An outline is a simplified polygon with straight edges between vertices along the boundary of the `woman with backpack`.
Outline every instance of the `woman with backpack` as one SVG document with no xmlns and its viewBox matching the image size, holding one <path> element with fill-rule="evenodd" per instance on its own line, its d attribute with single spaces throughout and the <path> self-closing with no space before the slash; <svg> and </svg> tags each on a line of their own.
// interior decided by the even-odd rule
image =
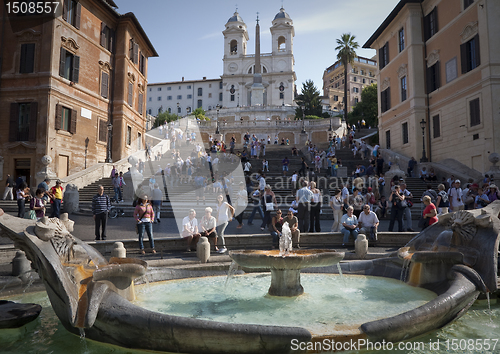
<svg viewBox="0 0 500 354">
<path fill-rule="evenodd" d="M 444 184 L 439 184 L 438 187 L 438 196 L 436 200 L 436 204 L 438 208 L 438 214 L 444 214 L 448 213 L 449 203 L 448 194 L 446 193 Z"/>
</svg>

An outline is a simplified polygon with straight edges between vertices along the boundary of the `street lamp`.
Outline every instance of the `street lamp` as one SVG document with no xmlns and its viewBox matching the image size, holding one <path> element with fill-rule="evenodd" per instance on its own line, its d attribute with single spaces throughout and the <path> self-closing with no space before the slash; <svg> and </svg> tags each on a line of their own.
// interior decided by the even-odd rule
<svg viewBox="0 0 500 354">
<path fill-rule="evenodd" d="M 112 162 L 111 153 L 112 135 L 112 130 L 113 126 L 111 122 L 111 121 L 107 123 L 108 134 L 107 151 L 105 163 L 110 163 Z"/>
<path fill-rule="evenodd" d="M 89 142 L 89 138 L 87 137 L 85 140 L 85 165 L 84 169 L 86 169 L 87 163 L 87 155 Z"/>
<path fill-rule="evenodd" d="M 422 144 L 423 142 L 422 151 L 422 157 L 420 160 L 420 162 L 428 162 L 428 160 L 426 156 L 425 143 L 425 134 L 426 122 L 424 118 L 423 117 L 420 123 L 420 124 L 422 131 Z"/>
<path fill-rule="evenodd" d="M 302 127 L 301 134 L 305 134 L 306 133 L 304 124 L 305 116 L 305 104 L 303 104 L 302 106 L 301 104 L 303 118 L 302 121 Z"/>
<path fill-rule="evenodd" d="M 217 113 L 216 128 L 215 134 L 218 135 L 220 134 L 219 129 L 219 112 L 220 106 L 221 105 L 217 104 L 216 109 Z"/>
<path fill-rule="evenodd" d="M 333 131 L 332 124 L 331 108 L 330 104 L 329 106 L 328 104 L 328 109 L 329 113 L 328 111 L 330 118 L 329 117 L 330 121 L 330 125 L 328 131 L 331 132 Z"/>
</svg>

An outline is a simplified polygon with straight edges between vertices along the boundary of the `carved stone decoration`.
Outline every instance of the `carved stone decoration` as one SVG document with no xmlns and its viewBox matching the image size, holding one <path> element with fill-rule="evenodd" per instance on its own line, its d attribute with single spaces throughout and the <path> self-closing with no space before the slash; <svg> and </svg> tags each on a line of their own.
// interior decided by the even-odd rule
<svg viewBox="0 0 500 354">
<path fill-rule="evenodd" d="M 381 91 L 383 91 L 387 89 L 389 86 L 390 88 L 390 79 L 391 78 L 387 77 L 382 81 L 381 87 Z"/>
<path fill-rule="evenodd" d="M 458 237 L 458 234 L 462 239 L 462 244 L 466 244 L 470 242 L 476 233 L 476 226 L 474 222 L 475 220 L 474 216 L 470 212 L 462 210 L 452 214 L 450 221 L 450 227 Z"/>
<path fill-rule="evenodd" d="M 41 32 L 40 31 L 36 31 L 32 29 L 28 29 L 21 32 L 15 34 L 18 38 L 19 42 L 31 42 L 36 41 L 40 38 L 41 34 Z"/>
<path fill-rule="evenodd" d="M 135 79 L 135 74 L 130 72 L 128 72 L 128 76 L 130 81 L 135 82 L 136 78 Z"/>
<path fill-rule="evenodd" d="M 70 52 L 72 52 L 74 55 L 80 47 L 73 38 L 67 38 L 63 36 L 61 37 L 62 45 L 63 47 Z"/>
<path fill-rule="evenodd" d="M 429 53 L 426 59 L 427 61 L 427 67 L 430 67 L 434 65 L 440 58 L 438 49 L 436 49 Z"/>
<path fill-rule="evenodd" d="M 99 60 L 99 63 L 98 61 L 100 67 L 103 71 L 108 72 L 112 70 L 112 68 L 109 62 L 105 62 L 101 60 Z"/>
<path fill-rule="evenodd" d="M 399 67 L 397 71 L 398 75 L 398 78 L 401 78 L 407 75 L 407 64 L 405 64 L 407 63 L 403 64 Z"/>
<path fill-rule="evenodd" d="M 475 22 L 471 22 L 467 24 L 463 30 L 460 35 L 461 37 L 461 43 L 464 43 L 468 41 L 478 33 L 478 23 L 477 21 Z"/>
</svg>

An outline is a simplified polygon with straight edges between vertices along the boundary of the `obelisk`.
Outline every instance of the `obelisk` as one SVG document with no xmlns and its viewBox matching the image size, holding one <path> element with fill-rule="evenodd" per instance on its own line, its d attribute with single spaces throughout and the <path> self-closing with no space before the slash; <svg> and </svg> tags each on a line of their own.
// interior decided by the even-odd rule
<svg viewBox="0 0 500 354">
<path fill-rule="evenodd" d="M 262 106 L 264 103 L 264 93 L 265 89 L 262 84 L 262 80 L 260 58 L 260 28 L 258 14 L 257 12 L 257 18 L 255 44 L 255 65 L 254 72 L 253 83 L 251 87 L 251 106 Z"/>
</svg>

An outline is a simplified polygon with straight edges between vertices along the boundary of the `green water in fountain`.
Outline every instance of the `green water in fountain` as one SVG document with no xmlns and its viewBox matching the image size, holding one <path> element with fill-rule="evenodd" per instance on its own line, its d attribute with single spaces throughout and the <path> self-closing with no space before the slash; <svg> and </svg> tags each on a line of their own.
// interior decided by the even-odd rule
<svg viewBox="0 0 500 354">
<path fill-rule="evenodd" d="M 43 309 L 38 319 L 20 329 L 0 330 L 0 352 L 17 354 L 32 353 L 43 354 L 47 353 L 60 354 L 76 353 L 81 354 L 139 354 L 151 353 L 151 351 L 132 350 L 81 338 L 68 332 L 60 323 L 52 309 L 47 296 L 45 292 L 36 292 L 5 298 L 9 300 L 26 303 L 30 302 L 42 304 Z M 500 331 L 500 303 L 493 302 L 490 313 L 485 301 L 473 306 L 464 316 L 453 323 L 439 330 L 402 344 L 409 346 L 414 346 L 419 343 L 424 343 L 426 348 L 391 351 L 351 351 L 345 353 L 371 353 L 375 354 L 390 353 L 419 354 L 472 353 L 500 353 L 499 345 L 494 349 L 477 351 L 459 350 L 447 350 L 445 344 L 448 340 L 450 344 L 454 340 L 458 343 L 462 340 L 475 340 L 498 339 Z M 157 291 L 153 288 L 164 286 L 165 282 L 135 288 L 143 299 L 148 302 L 155 301 L 152 297 L 148 298 L 146 294 Z M 394 293 L 392 297 L 380 300 L 384 306 L 389 307 L 398 302 L 404 305 L 406 300 L 401 293 Z M 224 293 L 223 285 L 225 278 L 220 277 L 208 278 L 218 287 L 214 290 L 219 293 Z M 226 296 L 230 298 L 236 296 L 237 288 L 236 282 L 231 282 L 231 288 Z M 441 345 L 439 350 L 429 350 L 428 342 L 436 343 L 439 339 Z M 345 304 L 336 304 L 332 302 L 330 307 L 337 307 L 340 311 L 347 312 Z M 210 290 L 202 288 L 194 288 L 194 294 L 199 296 Z M 170 294 L 161 292 L 159 296 L 165 302 L 169 301 Z M 303 284 L 310 284 L 309 274 L 302 274 Z M 360 292 L 346 290 L 354 296 L 362 296 Z M 363 277 L 346 276 L 346 280 L 355 278 L 359 282 Z M 379 292 L 381 287 L 380 282 L 378 289 L 373 289 L 373 292 Z M 178 284 L 182 281 L 173 281 L 172 284 Z M 262 293 L 268 292 L 265 285 Z M 307 298 L 309 290 L 305 285 Z M 261 277 L 267 281 L 269 277 Z M 373 294 L 365 294 L 369 298 Z M 328 285 L 324 280 L 324 287 Z"/>
</svg>

